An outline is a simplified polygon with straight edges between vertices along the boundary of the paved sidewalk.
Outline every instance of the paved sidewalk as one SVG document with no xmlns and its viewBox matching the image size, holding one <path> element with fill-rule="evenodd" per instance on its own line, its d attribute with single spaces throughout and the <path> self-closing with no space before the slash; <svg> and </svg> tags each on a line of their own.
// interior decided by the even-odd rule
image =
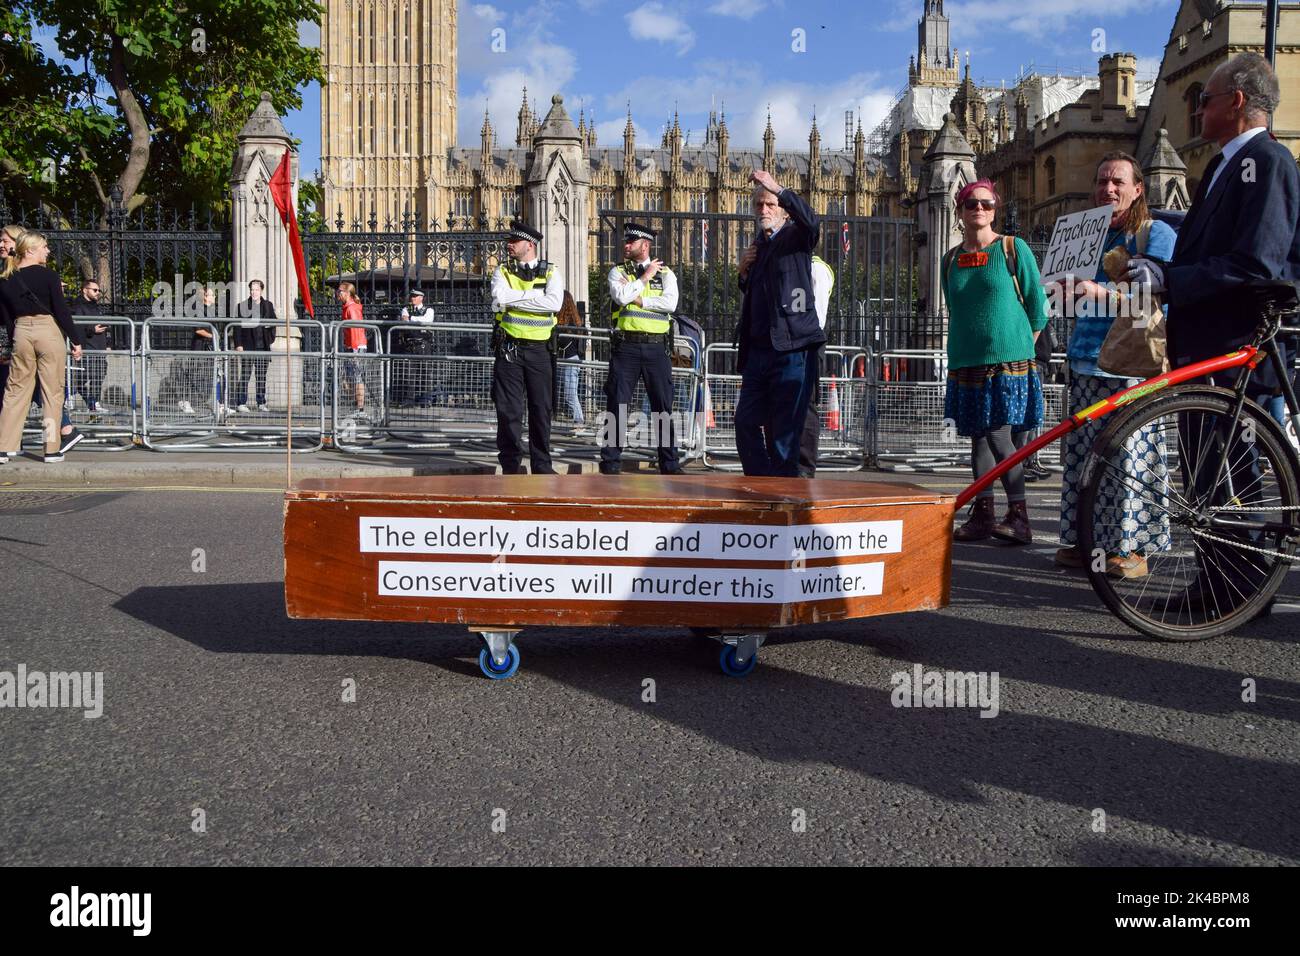
<svg viewBox="0 0 1300 956">
<path fill-rule="evenodd" d="M 286 486 L 286 454 L 282 451 L 155 452 L 140 447 L 121 451 L 74 449 L 61 464 L 44 464 L 38 451 L 29 449 L 0 467 L 0 487 L 17 488 L 63 487 L 180 488 L 208 487 L 282 488 Z M 327 450 L 293 456 L 292 479 L 471 474 L 494 474 L 500 471 L 494 455 L 483 451 L 470 451 L 411 454 L 358 455 Z M 958 490 L 970 481 L 966 474 L 882 471 L 822 471 L 818 477 L 845 480 L 908 482 L 949 492 Z M 591 474 L 599 471 L 595 454 L 561 454 L 554 456 L 556 470 L 564 474 Z M 652 469 L 650 462 L 626 459 L 624 470 Z M 689 472 L 709 472 L 698 460 L 688 464 Z"/>
</svg>

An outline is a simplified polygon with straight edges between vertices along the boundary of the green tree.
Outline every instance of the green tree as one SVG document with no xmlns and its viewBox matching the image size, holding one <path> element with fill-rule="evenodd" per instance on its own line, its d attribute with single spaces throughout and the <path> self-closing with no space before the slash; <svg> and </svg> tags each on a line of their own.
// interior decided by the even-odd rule
<svg viewBox="0 0 1300 956">
<path fill-rule="evenodd" d="M 129 211 L 151 198 L 170 204 L 225 206 L 228 174 L 238 132 L 265 89 L 279 112 L 302 106 L 300 88 L 322 77 L 318 50 L 298 44 L 298 21 L 319 22 L 321 9 L 313 0 L 17 0 L 1 15 L 7 37 L 0 44 L 0 80 L 6 96 L 5 122 L 0 128 L 0 174 L 7 187 L 55 212 L 75 201 L 106 206 L 115 187 Z M 61 58 L 49 58 L 32 41 L 34 26 L 51 29 Z"/>
</svg>

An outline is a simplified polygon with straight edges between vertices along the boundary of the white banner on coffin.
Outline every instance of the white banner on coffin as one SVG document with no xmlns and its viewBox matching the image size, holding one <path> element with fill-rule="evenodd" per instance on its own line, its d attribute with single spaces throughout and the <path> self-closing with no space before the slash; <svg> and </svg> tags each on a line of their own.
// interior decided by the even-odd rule
<svg viewBox="0 0 1300 956">
<path fill-rule="evenodd" d="M 359 518 L 359 542 L 362 553 L 607 557 L 669 557 L 714 560 L 793 560 L 799 558 L 852 557 L 902 552 L 903 522 L 899 520 L 784 526 L 709 523 L 528 521 L 502 519 L 412 518 L 364 516 Z"/>
<path fill-rule="evenodd" d="M 769 604 L 881 595 L 883 588 L 883 562 L 796 569 L 700 568 L 639 567 L 611 565 L 579 565 L 398 561 L 379 561 L 378 594 L 385 596 L 440 599 L 624 602 L 637 601 Z"/>
</svg>

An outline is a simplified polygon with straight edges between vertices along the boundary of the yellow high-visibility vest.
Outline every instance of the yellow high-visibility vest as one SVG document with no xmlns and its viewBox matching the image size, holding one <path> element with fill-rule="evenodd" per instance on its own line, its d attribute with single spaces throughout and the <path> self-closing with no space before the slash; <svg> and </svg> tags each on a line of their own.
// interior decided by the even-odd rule
<svg viewBox="0 0 1300 956">
<path fill-rule="evenodd" d="M 533 312 L 510 306 L 506 310 L 495 315 L 495 320 L 506 334 L 514 338 L 534 340 L 545 340 L 550 338 L 557 321 L 556 314 L 552 312 Z M 538 289 L 544 290 L 549 279 L 554 272 L 554 266 L 549 264 L 545 274 L 527 280 L 513 272 L 508 265 L 502 265 L 502 273 L 511 289 L 519 291 Z"/>
<path fill-rule="evenodd" d="M 668 332 L 671 324 L 669 314 L 653 311 L 638 307 L 634 301 L 612 310 L 611 318 L 617 330 L 659 334 Z M 658 297 L 664 294 L 659 276 L 669 271 L 663 267 L 654 278 L 645 284 L 641 296 L 643 302 L 651 298 Z M 630 280 L 637 280 L 636 272 L 625 263 L 619 267 Z"/>
</svg>

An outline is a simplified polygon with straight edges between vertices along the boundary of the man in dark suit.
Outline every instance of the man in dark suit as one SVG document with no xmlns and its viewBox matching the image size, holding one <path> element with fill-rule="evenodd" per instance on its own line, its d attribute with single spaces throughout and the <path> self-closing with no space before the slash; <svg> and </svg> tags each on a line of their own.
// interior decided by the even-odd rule
<svg viewBox="0 0 1300 956">
<path fill-rule="evenodd" d="M 277 318 L 273 303 L 264 297 L 264 283 L 255 279 L 249 283 L 250 296 L 236 308 L 240 322 L 234 330 L 235 351 L 256 353 L 269 352 L 276 333 L 272 324 Z M 268 361 L 265 356 L 256 354 L 238 359 L 233 394 L 241 400 L 237 408 L 238 413 L 250 413 L 248 399 L 255 393 L 258 412 L 270 411 L 266 403 L 266 384 Z M 249 388 L 250 376 L 255 388 Z"/>
<path fill-rule="evenodd" d="M 801 432 L 817 385 L 819 350 L 827 339 L 818 322 L 813 289 L 811 253 L 819 241 L 820 223 L 812 209 L 790 189 L 783 189 L 767 172 L 758 170 L 751 175 L 755 188 L 754 207 L 760 234 L 741 258 L 739 283 L 744 295 L 736 339 L 742 384 L 735 411 L 736 442 L 746 476 L 797 476 Z M 765 441 L 764 427 L 771 431 Z"/>
<path fill-rule="evenodd" d="M 1172 261 L 1165 265 L 1141 257 L 1130 261 L 1129 278 L 1166 293 L 1170 361 L 1176 368 L 1229 352 L 1251 340 L 1260 318 L 1244 288 L 1252 280 L 1300 280 L 1300 176 L 1294 156 L 1268 132 L 1268 120 L 1280 101 L 1279 81 L 1267 61 L 1256 53 L 1242 53 L 1215 70 L 1200 96 L 1203 137 L 1218 142 L 1223 152 L 1209 163 L 1179 234 Z M 1200 575 L 1190 591 L 1173 599 L 1173 612 L 1225 611 L 1235 603 L 1235 595 L 1252 593 L 1263 569 L 1242 550 L 1198 540 Z M 1210 429 L 1181 417 L 1179 427 L 1184 468 L 1204 476 L 1196 485 L 1217 479 L 1210 469 L 1194 469 L 1191 463 L 1222 451 Z M 1229 449 L 1233 483 L 1243 501 L 1259 494 L 1261 474 L 1253 446 Z M 1269 363 L 1255 370 L 1248 395 L 1258 400 L 1277 391 L 1279 384 Z M 1233 387 L 1237 371 L 1214 375 L 1215 385 Z M 1196 487 L 1203 495 L 1212 489 Z"/>
</svg>

